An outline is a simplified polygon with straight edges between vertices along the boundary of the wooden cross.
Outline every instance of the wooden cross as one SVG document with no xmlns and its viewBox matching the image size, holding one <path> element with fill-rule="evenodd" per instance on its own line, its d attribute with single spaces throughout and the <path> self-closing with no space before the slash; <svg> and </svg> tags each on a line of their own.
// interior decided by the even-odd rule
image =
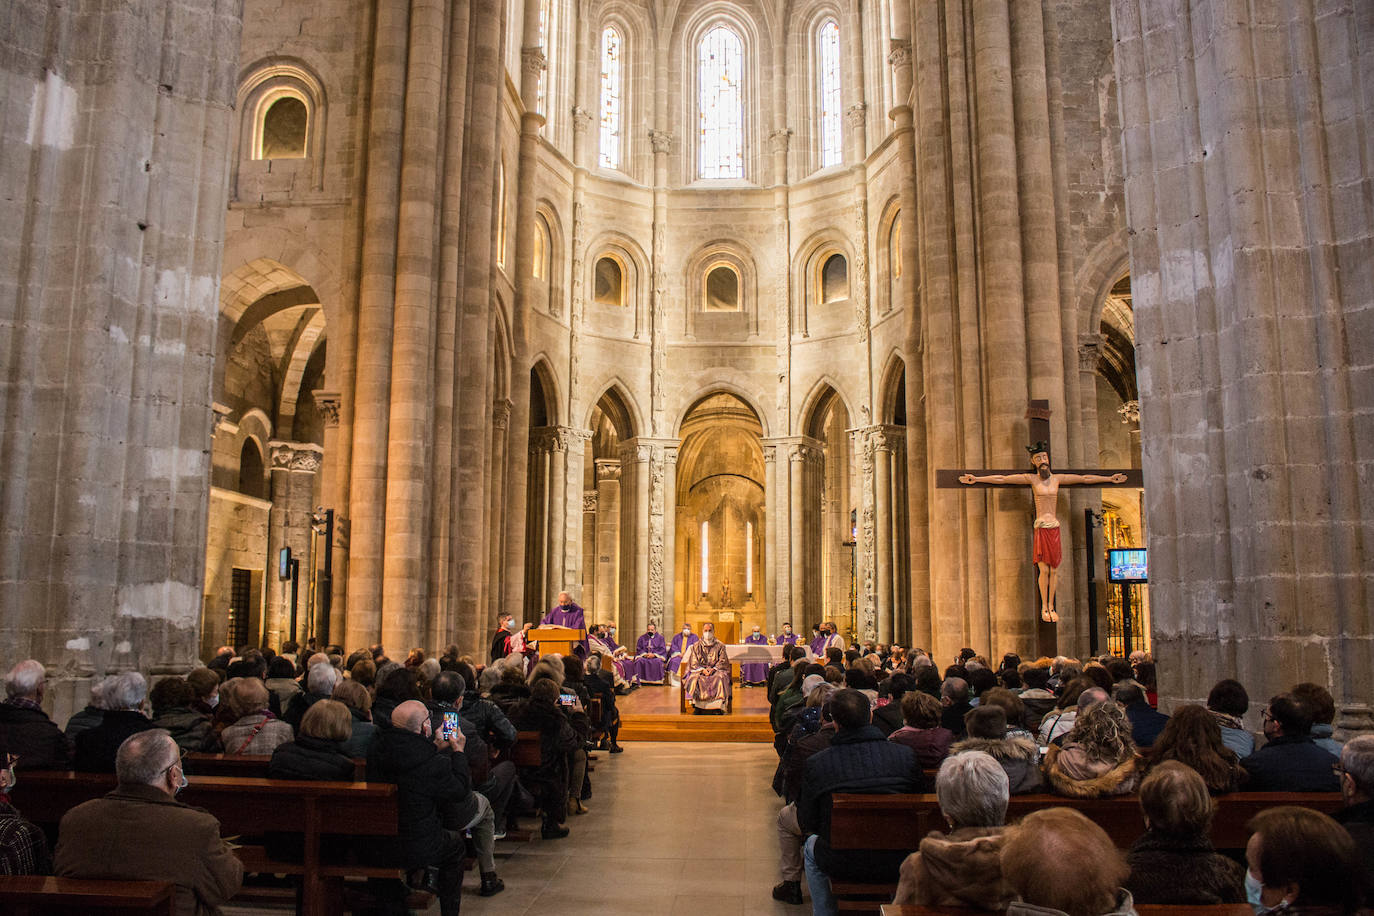
<svg viewBox="0 0 1374 916">
<path fill-rule="evenodd" d="M 978 482 L 968 484 L 959 482 L 960 476 L 971 475 L 976 477 L 1021 475 L 1033 472 L 1027 466 L 1011 469 L 941 469 L 936 471 L 936 488 L 965 489 L 1000 487 L 1026 487 L 1026 483 Z M 1124 475 L 1124 481 L 1066 485 L 1078 487 L 1143 487 L 1143 478 L 1140 469 L 1084 469 L 1055 467 L 1051 461 L 1051 469 L 1055 475 L 1092 475 L 1105 476 Z M 1049 443 L 1051 439 L 1049 421 L 1051 413 L 1047 399 L 1030 400 L 1026 416 L 1029 421 L 1029 442 Z M 1041 621 L 1038 634 L 1042 655 L 1046 646 L 1053 648 L 1056 642 L 1054 623 Z"/>
</svg>

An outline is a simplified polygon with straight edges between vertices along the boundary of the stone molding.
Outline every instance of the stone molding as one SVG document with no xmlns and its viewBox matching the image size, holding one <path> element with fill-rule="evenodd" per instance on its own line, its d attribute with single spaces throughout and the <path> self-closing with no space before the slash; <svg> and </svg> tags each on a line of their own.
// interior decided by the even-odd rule
<svg viewBox="0 0 1374 916">
<path fill-rule="evenodd" d="M 588 430 L 581 430 L 569 427 L 557 426 L 555 427 L 542 427 L 531 429 L 529 440 L 530 453 L 557 452 L 565 452 L 584 444 L 591 439 L 592 433 Z"/>
<path fill-rule="evenodd" d="M 912 50 L 910 40 L 893 38 L 889 40 L 888 64 L 895 69 L 910 66 Z"/>
<path fill-rule="evenodd" d="M 621 462 L 616 459 L 596 459 L 594 463 L 595 471 L 595 478 L 598 483 L 602 481 L 620 481 L 622 470 Z"/>
<path fill-rule="evenodd" d="M 230 418 L 234 411 L 229 406 L 216 402 L 211 405 L 212 436 L 218 435 L 222 429 L 226 435 L 234 436 L 238 434 L 239 427 L 237 423 L 233 422 Z"/>
<path fill-rule="evenodd" d="M 321 469 L 323 458 L 323 447 L 313 443 L 303 443 L 280 440 L 270 440 L 268 444 L 270 455 L 270 468 L 274 471 L 280 470 L 307 473 L 316 473 Z"/>
<path fill-rule="evenodd" d="M 547 68 L 548 62 L 543 48 L 538 46 L 521 48 L 522 72 L 538 79 Z"/>
<path fill-rule="evenodd" d="M 599 496 L 596 490 L 584 490 L 582 505 L 584 513 L 594 513 L 598 510 Z"/>
<path fill-rule="evenodd" d="M 508 399 L 497 399 L 492 406 L 492 419 L 493 427 L 504 431 L 508 426 L 513 406 L 512 402 Z"/>
</svg>

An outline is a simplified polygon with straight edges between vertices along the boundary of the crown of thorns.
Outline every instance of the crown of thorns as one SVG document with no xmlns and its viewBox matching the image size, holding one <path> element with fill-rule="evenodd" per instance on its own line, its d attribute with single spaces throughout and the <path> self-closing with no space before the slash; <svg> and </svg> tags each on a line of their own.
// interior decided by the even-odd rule
<svg viewBox="0 0 1374 916">
<path fill-rule="evenodd" d="M 1035 454 L 1044 453 L 1048 455 L 1049 451 L 1048 445 L 1042 441 L 1038 441 L 1033 444 L 1025 447 L 1030 456 L 1034 456 Z"/>
</svg>

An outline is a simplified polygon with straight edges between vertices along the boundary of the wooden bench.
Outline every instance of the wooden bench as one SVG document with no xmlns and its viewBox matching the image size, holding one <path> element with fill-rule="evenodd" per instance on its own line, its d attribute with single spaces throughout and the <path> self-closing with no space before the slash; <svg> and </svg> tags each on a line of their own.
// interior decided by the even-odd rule
<svg viewBox="0 0 1374 916">
<path fill-rule="evenodd" d="M 396 836 L 398 829 L 396 786 L 382 783 L 289 781 L 254 778 L 197 776 L 178 797 L 184 803 L 206 809 L 220 821 L 222 833 L 229 838 L 275 833 L 301 835 L 303 843 L 302 863 L 268 862 L 263 853 L 245 853 L 255 872 L 300 874 L 302 881 L 302 912 L 310 916 L 334 912 L 330 903 L 337 895 L 337 880 L 344 876 L 375 876 L 370 866 L 321 863 L 321 838 L 328 834 L 371 837 Z M 66 811 L 83 802 L 106 794 L 116 785 L 113 774 L 32 771 L 25 773 L 22 804 L 25 816 L 39 825 L 57 825 Z M 381 869 L 389 877 L 401 876 L 398 868 Z"/>
<path fill-rule="evenodd" d="M 175 885 L 169 882 L 149 881 L 90 880 L 41 876 L 0 876 L 0 910 L 11 916 L 57 916 L 98 913 L 158 916 L 173 916 L 175 909 Z"/>
<path fill-rule="evenodd" d="M 832 797 L 830 843 L 836 849 L 915 851 L 923 837 L 945 825 L 936 794 L 882 795 L 838 794 Z M 1209 837 L 1217 849 L 1241 849 L 1250 837 L 1246 825 L 1260 811 L 1280 805 L 1296 805 L 1332 814 L 1343 805 L 1339 793 L 1237 793 L 1220 796 Z M 1145 831 L 1138 800 L 1135 795 L 1090 799 L 1076 799 L 1047 794 L 1011 796 L 1006 822 L 1013 823 L 1035 810 L 1051 807 L 1068 807 L 1080 811 L 1104 829 L 1118 847 L 1126 848 Z M 841 910 L 875 912 L 878 904 L 895 896 L 896 883 L 831 882 Z"/>
<path fill-rule="evenodd" d="M 189 753 L 184 756 L 188 776 L 221 776 L 259 778 L 268 778 L 267 770 L 271 759 L 270 755 L 238 755 L 195 753 Z M 366 781 L 366 759 L 353 757 L 355 781 Z"/>
</svg>

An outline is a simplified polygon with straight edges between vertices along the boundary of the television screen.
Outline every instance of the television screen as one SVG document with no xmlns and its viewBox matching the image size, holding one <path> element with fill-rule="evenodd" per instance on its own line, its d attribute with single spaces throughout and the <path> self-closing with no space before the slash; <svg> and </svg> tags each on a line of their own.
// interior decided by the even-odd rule
<svg viewBox="0 0 1374 916">
<path fill-rule="evenodd" d="M 1112 582 L 1135 583 L 1148 581 L 1147 564 L 1147 551 L 1143 548 L 1134 548 L 1130 549 L 1112 549 L 1108 551 L 1108 579 Z"/>
<path fill-rule="evenodd" d="M 282 547 L 279 552 L 279 566 L 278 575 L 280 580 L 286 580 L 292 578 L 292 556 L 290 547 Z"/>
</svg>

